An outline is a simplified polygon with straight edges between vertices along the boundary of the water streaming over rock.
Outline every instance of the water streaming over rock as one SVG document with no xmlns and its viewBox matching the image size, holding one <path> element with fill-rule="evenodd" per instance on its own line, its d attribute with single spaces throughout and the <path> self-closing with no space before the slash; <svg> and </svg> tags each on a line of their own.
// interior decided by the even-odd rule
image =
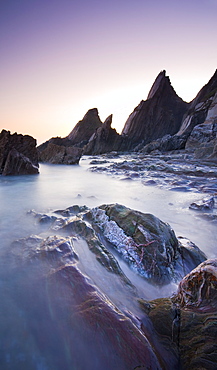
<svg viewBox="0 0 217 370">
<path fill-rule="evenodd" d="M 79 166 L 47 165 L 40 165 L 40 175 L 13 177 L 0 177 L 0 291 L 1 295 L 0 308 L 0 357 L 1 369 L 95 369 L 129 369 L 143 364 L 141 357 L 137 364 L 133 360 L 133 354 L 124 359 L 123 351 L 128 344 L 126 327 L 118 326 L 119 331 L 111 331 L 109 339 L 95 324 L 90 322 L 93 316 L 89 316 L 89 307 L 83 305 L 82 295 L 87 298 L 85 302 L 91 301 L 95 311 L 95 315 L 101 318 L 98 322 L 99 327 L 104 319 L 97 307 L 103 307 L 104 301 L 109 300 L 107 318 L 113 317 L 120 323 L 128 318 L 131 326 L 129 330 L 139 327 L 139 319 L 145 320 L 135 298 L 152 299 L 169 296 L 176 290 L 176 284 L 172 283 L 163 287 L 153 286 L 137 275 L 129 267 L 116 252 L 115 256 L 126 277 L 131 281 L 131 285 L 124 282 L 120 277 L 110 273 L 97 261 L 94 255 L 88 248 L 85 241 L 74 239 L 73 246 L 78 256 L 78 260 L 72 261 L 66 267 L 54 270 L 50 269 L 50 259 L 38 257 L 27 249 L 19 249 L 19 245 L 12 245 L 15 240 L 35 235 L 45 238 L 49 235 L 48 230 L 27 212 L 31 210 L 48 213 L 77 204 L 81 206 L 86 205 L 90 208 L 109 203 L 119 203 L 142 212 L 151 213 L 170 224 L 177 236 L 181 235 L 188 238 L 204 251 L 209 258 L 216 257 L 216 223 L 189 209 L 191 203 L 202 198 L 204 194 L 197 192 L 170 191 L 154 186 L 146 186 L 137 178 L 124 181 L 111 176 L 90 172 L 89 167 L 90 159 L 83 157 Z M 135 348 L 139 348 L 141 341 L 147 350 L 146 358 L 158 368 L 157 359 L 143 336 L 135 332 Z M 78 283 L 84 278 L 86 287 L 81 296 L 77 294 L 72 285 Z M 132 356 L 132 363 L 127 362 Z M 113 352 L 114 345 L 117 351 Z M 117 344 L 122 342 L 122 347 Z"/>
</svg>

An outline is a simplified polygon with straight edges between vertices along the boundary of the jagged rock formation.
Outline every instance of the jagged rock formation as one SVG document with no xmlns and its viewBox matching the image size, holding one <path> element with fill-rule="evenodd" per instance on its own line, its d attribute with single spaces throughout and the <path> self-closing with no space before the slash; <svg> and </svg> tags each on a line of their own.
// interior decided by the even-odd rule
<svg viewBox="0 0 217 370">
<path fill-rule="evenodd" d="M 179 135 L 186 133 L 190 133 L 195 126 L 204 123 L 215 123 L 217 119 L 217 94 L 216 96 L 217 90 L 217 69 L 214 74 L 207 84 L 201 89 L 195 98 L 190 104 L 189 108 L 184 117 L 180 128 L 178 134 Z"/>
<path fill-rule="evenodd" d="M 124 137 L 118 134 L 115 129 L 111 128 L 112 119 L 112 115 L 110 115 L 105 121 L 102 125 L 102 126 L 97 129 L 90 139 L 88 143 L 84 148 L 84 154 L 89 155 L 96 155 L 113 151 L 118 151 L 125 150 L 127 147 L 127 139 Z"/>
<path fill-rule="evenodd" d="M 178 132 L 181 124 L 184 113 L 188 110 L 188 103 L 185 102 L 177 95 L 170 82 L 169 77 L 166 76 L 166 72 L 162 71 L 157 77 L 149 93 L 147 100 L 140 103 L 131 114 L 126 122 L 122 132 L 122 134 L 127 136 L 134 144 L 143 142 L 144 145 L 152 141 L 162 137 L 167 134 L 173 135 Z"/>
<path fill-rule="evenodd" d="M 217 125 L 217 70 L 210 80 L 200 91 L 192 102 L 187 105 L 186 104 L 187 110 L 183 111 L 183 115 L 179 117 L 179 128 L 178 126 L 175 134 L 170 130 L 166 134 L 162 135 L 159 134 L 158 127 L 156 129 L 156 138 L 149 140 L 150 135 L 148 132 L 145 136 L 145 140 L 140 137 L 140 142 L 133 150 L 149 153 L 156 151 L 161 151 L 163 152 L 183 149 L 187 149 L 194 153 L 197 158 L 216 159 L 217 155 L 217 141 L 216 137 Z M 139 118 L 141 114 L 139 106 L 135 110 L 129 117 L 128 124 L 126 123 L 123 133 L 127 133 L 130 128 L 131 136 L 135 126 L 139 132 L 143 132 L 140 126 L 144 122 Z M 149 94 L 148 99 L 153 99 L 155 95 L 159 92 L 164 95 L 163 89 L 159 90 L 159 87 L 166 76 L 161 72 L 157 78 Z M 162 116 L 166 114 L 168 101 L 163 107 L 163 111 Z M 141 107 L 147 108 L 148 100 L 141 103 Z M 174 112 L 174 118 L 177 123 L 178 116 Z M 158 122 L 155 116 L 154 127 L 157 121 Z M 162 122 L 160 124 L 161 130 L 163 129 Z M 137 123 L 140 119 L 140 125 Z M 156 113 L 158 108 L 156 106 Z"/>
<path fill-rule="evenodd" d="M 91 137 L 99 127 L 101 127 L 102 123 L 99 117 L 97 108 L 95 108 L 88 110 L 88 111 L 85 115 L 81 121 L 79 121 L 67 137 L 71 142 L 71 146 L 76 144 L 82 147 L 83 146 L 88 142 Z"/>
<path fill-rule="evenodd" d="M 120 135 L 115 130 L 111 128 L 112 119 L 112 115 L 108 117 L 104 123 L 101 122 L 96 108 L 88 110 L 83 119 L 77 123 L 77 124 L 68 136 L 64 138 L 53 138 L 39 147 L 40 154 L 49 143 L 67 147 L 75 146 L 83 149 L 83 154 L 92 155 L 102 154 L 113 151 L 125 151 L 130 150 L 141 151 L 144 153 L 149 153 L 156 150 L 161 151 L 168 151 L 186 149 L 193 151 L 200 147 L 200 151 L 195 152 L 196 157 L 216 159 L 217 155 L 216 127 L 217 123 L 217 70 L 210 80 L 201 90 L 196 97 L 191 103 L 184 102 L 175 92 L 165 71 L 162 71 L 157 77 L 149 93 L 146 101 L 142 101 L 130 115 Z M 58 151 L 64 150 L 59 148 Z M 58 158 L 59 154 L 55 156 Z"/>
<path fill-rule="evenodd" d="M 37 174 L 39 173 L 38 164 L 38 156 L 36 146 L 36 140 L 32 137 L 28 135 L 16 134 L 18 133 L 11 134 L 10 131 L 3 130 L 0 134 L 0 174 L 5 175 L 16 175 Z"/>
<path fill-rule="evenodd" d="M 130 148 L 131 144 L 127 138 L 118 134 L 115 129 L 111 128 L 112 118 L 112 114 L 102 123 L 99 117 L 97 108 L 92 109 L 88 110 L 83 119 L 77 123 L 77 124 L 68 136 L 64 138 L 56 137 L 57 138 L 52 138 L 38 147 L 39 156 L 39 160 L 43 162 L 66 164 L 78 164 L 82 154 L 91 155 L 95 155 L 115 151 L 123 151 Z"/>
</svg>

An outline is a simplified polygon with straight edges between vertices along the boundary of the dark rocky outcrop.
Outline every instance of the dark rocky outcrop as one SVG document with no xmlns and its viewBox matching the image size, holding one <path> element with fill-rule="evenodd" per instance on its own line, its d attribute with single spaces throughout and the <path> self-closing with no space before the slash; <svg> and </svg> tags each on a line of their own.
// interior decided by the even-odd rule
<svg viewBox="0 0 217 370">
<path fill-rule="evenodd" d="M 141 330 L 104 295 L 96 286 L 77 266 L 79 256 L 75 253 L 73 238 L 69 237 L 52 236 L 45 239 L 34 236 L 18 240 L 12 244 L 11 253 L 19 263 L 19 276 L 16 280 L 19 293 L 14 299 L 18 307 L 26 318 L 25 325 L 35 332 L 34 343 L 44 354 L 47 350 L 47 343 L 51 343 L 57 351 L 57 355 L 50 351 L 52 355 L 46 367 L 70 369 L 106 369 L 117 368 L 121 370 L 132 369 L 142 366 L 155 370 L 163 369 L 151 345 Z M 24 271 L 29 268 L 31 262 L 32 279 L 25 279 Z M 20 333 L 14 330 L 15 341 L 23 332 L 23 326 Z M 29 313 L 30 306 L 34 313 L 34 320 Z M 37 324 L 33 324 L 33 320 L 41 322 L 40 329 Z M 38 307 L 43 307 L 43 315 L 38 311 Z M 28 359 L 24 359 L 22 364 L 28 363 Z M 19 284 L 24 288 L 20 293 Z M 40 321 L 41 316 L 47 320 Z M 26 368 L 34 368 L 35 364 Z M 58 339 L 52 337 L 56 335 Z"/>
<path fill-rule="evenodd" d="M 137 137 L 138 145 L 133 149 L 147 154 L 157 150 L 163 152 L 185 149 L 194 153 L 196 158 L 202 158 L 216 160 L 217 156 L 217 143 L 216 139 L 217 123 L 217 70 L 210 80 L 200 91 L 194 100 L 190 103 L 185 105 L 186 109 L 179 115 L 174 111 L 174 119 L 177 124 L 175 132 L 168 125 L 164 125 L 162 120 L 158 119 L 158 109 L 162 110 L 162 117 L 166 116 L 169 102 L 164 99 L 174 99 L 174 94 L 169 94 L 165 95 L 164 89 L 159 87 L 166 78 L 162 71 L 157 78 L 149 94 L 147 102 L 142 101 L 140 104 L 130 116 L 123 129 L 123 133 L 127 134 L 129 130 L 129 135 Z M 149 132 L 146 132 L 144 130 L 149 119 L 149 106 L 157 93 L 159 88 L 159 95 L 160 93 L 155 111 L 153 114 L 154 120 L 154 125 L 149 128 Z M 152 133 L 153 127 L 156 131 L 153 138 Z M 170 128 L 162 134 L 164 128 Z M 164 103 L 161 108 L 161 98 Z M 142 135 L 145 132 L 145 139 Z M 144 118 L 142 118 L 144 108 Z M 168 83 L 164 82 L 167 87 Z M 154 126 L 158 123 L 156 128 Z"/>
<path fill-rule="evenodd" d="M 101 127 L 102 123 L 99 117 L 97 108 L 94 108 L 89 110 L 88 111 L 85 115 L 81 121 L 79 121 L 67 137 L 70 141 L 72 146 L 73 145 L 77 144 L 75 145 L 83 146 L 88 143 L 88 142 L 91 137 L 99 127 Z"/>
<path fill-rule="evenodd" d="M 177 361 L 174 368 L 187 369 L 216 369 L 217 347 L 216 343 L 217 329 L 217 310 L 217 259 L 212 259 L 204 262 L 182 279 L 179 285 L 178 292 L 171 298 L 163 298 L 150 301 L 139 300 L 141 306 L 152 322 L 153 326 L 152 337 L 156 332 L 165 350 L 165 354 L 169 353 L 173 362 Z M 142 325 L 142 329 L 149 339 L 150 333 L 147 329 L 145 320 Z"/>
<path fill-rule="evenodd" d="M 184 149 L 187 140 L 187 136 L 183 134 L 184 135 L 174 135 L 172 136 L 168 134 L 168 135 L 163 136 L 163 137 L 149 143 L 144 146 L 143 144 L 138 145 L 135 149 L 136 151 L 140 151 L 145 154 L 148 154 L 156 150 L 163 152 L 178 150 Z"/>
<path fill-rule="evenodd" d="M 38 147 L 39 155 L 39 160 L 42 162 L 56 164 L 67 164 L 69 165 L 78 164 L 82 154 L 82 149 L 74 146 L 70 146 L 64 145 L 65 141 L 60 142 L 61 146 L 55 143 L 55 138 L 47 142 Z"/>
<path fill-rule="evenodd" d="M 57 217 L 54 213 L 52 217 L 44 215 L 36 215 L 41 223 L 50 224 L 50 229 L 53 230 L 66 233 L 66 235 L 78 235 L 86 241 L 91 251 L 95 254 L 98 261 L 108 270 L 122 277 L 125 281 L 127 280 L 120 268 L 114 256 L 107 250 L 107 244 L 113 247 L 130 266 L 130 267 L 144 278 L 153 283 L 159 285 L 164 285 L 173 281 L 177 281 L 207 258 L 193 243 L 186 239 L 176 237 L 174 232 L 169 225 L 160 220 L 153 215 L 140 212 L 133 210 L 118 204 L 111 204 L 90 209 L 71 207 L 65 210 L 54 212 L 62 216 Z"/>
<path fill-rule="evenodd" d="M 109 205 L 104 205 L 91 211 L 94 223 L 96 223 L 101 230 L 105 239 L 115 247 L 115 248 L 130 265 L 139 274 L 153 283 L 160 285 L 168 284 L 169 282 L 178 280 L 200 263 L 206 259 L 206 256 L 191 242 L 183 244 L 182 241 L 177 239 L 174 232 L 169 225 L 160 220 L 152 214 L 145 214 L 128 208 L 118 204 L 113 204 Z"/>
<path fill-rule="evenodd" d="M 210 80 L 201 90 L 196 97 L 191 103 L 184 102 L 176 93 L 165 71 L 161 71 L 157 77 L 148 95 L 147 100 L 141 102 L 130 115 L 120 135 L 111 127 L 112 119 L 112 115 L 108 117 L 103 124 L 100 119 L 97 108 L 89 109 L 81 121 L 79 121 L 67 137 L 63 138 L 53 138 L 41 145 L 38 149 L 40 154 L 49 143 L 61 146 L 69 147 L 74 146 L 84 149 L 83 154 L 92 155 L 107 153 L 113 151 L 141 151 L 146 154 L 157 150 L 163 152 L 187 149 L 193 152 L 199 148 L 195 153 L 197 158 L 205 158 L 216 159 L 217 155 L 216 129 L 217 121 L 217 70 Z M 59 156 L 59 148 L 56 158 Z M 61 160 L 57 163 L 63 163 Z"/>
<path fill-rule="evenodd" d="M 88 143 L 84 148 L 84 154 L 89 155 L 96 155 L 109 152 L 116 151 L 126 150 L 130 143 L 129 142 L 127 146 L 127 140 L 125 137 L 118 134 L 115 129 L 111 128 L 112 119 L 112 115 L 110 115 L 105 121 L 102 125 L 102 126 L 97 129 L 90 139 Z"/>
<path fill-rule="evenodd" d="M 184 117 L 178 134 L 186 133 L 190 134 L 194 127 L 200 124 L 205 123 L 214 123 L 217 114 L 216 110 L 217 88 L 217 69 L 214 74 L 207 84 L 201 89 L 195 98 L 190 104 L 189 108 Z"/>
<path fill-rule="evenodd" d="M 169 77 L 166 76 L 166 72 L 162 70 L 156 79 L 149 93 L 147 100 L 140 103 L 131 114 L 126 122 L 122 132 L 122 134 L 126 135 L 134 144 L 143 142 L 144 145 L 152 141 L 162 137 L 167 134 L 173 135 L 179 131 L 183 116 L 186 112 L 188 108 L 188 104 L 185 102 L 177 95 L 170 82 Z"/>
<path fill-rule="evenodd" d="M 217 114 L 216 116 L 216 122 L 214 123 L 206 123 L 195 126 L 192 131 L 186 143 L 185 149 L 191 149 L 189 150 L 193 151 L 196 158 L 200 158 L 213 160 L 217 160 Z"/>
<path fill-rule="evenodd" d="M 38 164 L 38 155 L 36 147 L 36 140 L 32 137 L 28 135 L 16 134 L 18 133 L 11 134 L 10 131 L 3 130 L 0 134 L 0 174 L 5 175 L 16 175 L 37 174 L 39 173 Z"/>
</svg>

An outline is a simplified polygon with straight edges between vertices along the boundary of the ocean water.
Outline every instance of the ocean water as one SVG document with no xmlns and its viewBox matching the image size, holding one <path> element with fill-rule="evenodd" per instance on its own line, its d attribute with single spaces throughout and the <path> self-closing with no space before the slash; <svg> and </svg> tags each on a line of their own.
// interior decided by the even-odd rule
<svg viewBox="0 0 217 370">
<path fill-rule="evenodd" d="M 89 347 L 77 333 L 73 335 L 71 329 L 69 335 L 67 323 L 68 317 L 61 309 L 61 303 L 55 303 L 55 310 L 51 309 L 56 292 L 49 290 L 47 286 L 40 286 L 38 277 L 43 271 L 43 266 L 39 266 L 36 270 L 32 263 L 23 271 L 15 257 L 10 254 L 10 245 L 14 240 L 36 234 L 42 231 L 28 211 L 46 212 L 66 208 L 75 204 L 93 207 L 106 203 L 119 203 L 140 211 L 153 214 L 171 225 L 177 236 L 187 237 L 205 252 L 209 259 L 217 256 L 217 243 L 216 222 L 208 220 L 199 213 L 188 209 L 191 202 L 204 198 L 204 194 L 189 192 L 174 192 L 152 186 L 145 186 L 138 180 L 121 181 L 114 177 L 89 171 L 89 165 L 90 159 L 83 157 L 78 166 L 50 165 L 40 164 L 40 175 L 13 177 L 0 177 L 0 298 L 0 369 L 83 369 L 99 369 L 103 368 L 99 358 L 95 361 L 98 355 L 96 349 Z M 74 246 L 79 249 L 79 267 L 102 292 L 122 311 L 130 311 L 137 315 L 139 314 L 138 308 L 132 303 L 131 293 L 123 290 L 122 283 L 115 277 L 111 277 L 97 261 L 94 256 L 82 241 Z M 138 290 L 139 296 L 148 299 L 152 299 L 163 296 L 168 296 L 176 289 L 176 285 L 172 284 L 161 289 L 151 286 L 132 272 L 124 262 L 119 259 L 120 264 L 125 273 L 131 280 Z M 68 342 L 76 342 L 73 354 Z M 71 336 L 67 343 L 62 339 Z M 59 290 L 64 293 L 64 286 Z M 60 309 L 61 315 L 57 314 Z"/>
</svg>

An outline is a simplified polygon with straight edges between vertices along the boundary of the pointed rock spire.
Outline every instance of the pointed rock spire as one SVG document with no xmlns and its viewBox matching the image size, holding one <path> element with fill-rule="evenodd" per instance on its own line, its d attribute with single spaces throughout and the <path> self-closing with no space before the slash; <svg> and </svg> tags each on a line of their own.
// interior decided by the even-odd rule
<svg viewBox="0 0 217 370">
<path fill-rule="evenodd" d="M 148 95 L 147 99 L 151 99 L 159 89 L 161 85 L 162 85 L 166 78 L 166 82 L 167 81 L 169 80 L 169 77 L 166 77 L 166 71 L 164 70 L 159 73 L 159 74 L 156 78 L 152 86 Z M 170 84 L 170 81 L 169 82 Z"/>
<path fill-rule="evenodd" d="M 72 144 L 73 145 L 79 143 L 83 143 L 81 142 L 87 143 L 90 138 L 96 130 L 100 127 L 101 127 L 102 123 L 99 117 L 97 108 L 89 109 L 81 121 L 79 121 L 67 137 L 67 138 L 71 140 Z"/>
<path fill-rule="evenodd" d="M 123 135 L 127 135 L 129 139 L 136 144 L 142 142 L 146 144 L 167 134 L 173 135 L 179 130 L 183 116 L 189 105 L 181 99 L 176 93 L 171 84 L 169 77 L 166 76 L 166 71 L 164 70 L 159 73 L 148 95 L 148 99 L 145 101 L 141 101 L 131 114 L 126 122 L 122 132 Z"/>
</svg>

